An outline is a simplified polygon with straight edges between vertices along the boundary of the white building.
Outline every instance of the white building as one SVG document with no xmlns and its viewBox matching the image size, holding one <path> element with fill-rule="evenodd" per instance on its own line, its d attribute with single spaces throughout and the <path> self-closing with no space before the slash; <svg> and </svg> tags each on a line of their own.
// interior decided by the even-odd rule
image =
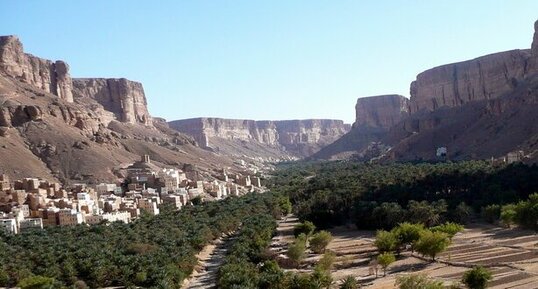
<svg viewBox="0 0 538 289">
<path fill-rule="evenodd" d="M 117 187 L 117 185 L 116 184 L 112 184 L 102 183 L 96 186 L 96 190 L 99 196 L 100 195 L 109 193 L 113 193 L 116 191 Z"/>
<path fill-rule="evenodd" d="M 92 225 L 94 224 L 98 224 L 104 221 L 112 222 L 121 221 L 119 222 L 129 223 L 131 220 L 131 215 L 129 212 L 121 211 L 123 212 L 104 213 L 106 214 L 98 215 L 86 215 L 85 218 L 85 223 Z"/>
<path fill-rule="evenodd" d="M 19 221 L 19 231 L 21 232 L 27 229 L 35 228 L 36 229 L 43 229 L 43 219 L 41 218 L 28 218 Z"/>
<path fill-rule="evenodd" d="M 4 232 L 12 234 L 16 234 L 18 233 L 17 222 L 15 218 L 10 218 L 6 219 L 0 219 L 0 229 L 4 230 Z"/>
</svg>

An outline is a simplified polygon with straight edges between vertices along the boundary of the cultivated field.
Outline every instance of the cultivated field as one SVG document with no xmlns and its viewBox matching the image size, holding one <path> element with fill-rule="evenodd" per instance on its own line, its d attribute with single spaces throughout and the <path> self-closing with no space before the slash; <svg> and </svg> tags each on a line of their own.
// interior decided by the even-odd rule
<svg viewBox="0 0 538 289">
<path fill-rule="evenodd" d="M 465 231 L 455 236 L 452 244 L 447 251 L 439 255 L 436 262 L 431 262 L 421 256 L 407 252 L 403 253 L 397 261 L 390 266 L 387 272 L 387 276 L 383 277 L 382 270 L 379 270 L 377 279 L 371 261 L 377 253 L 373 244 L 375 233 L 370 231 L 359 231 L 348 228 L 337 228 L 330 231 L 335 238 L 327 248 L 337 253 L 337 260 L 332 274 L 334 280 L 339 280 L 349 275 L 354 276 L 364 284 L 366 288 L 395 288 L 395 282 L 396 276 L 411 273 L 423 273 L 432 278 L 442 280 L 447 284 L 460 281 L 463 273 L 474 265 L 481 265 L 490 269 L 494 275 L 493 279 L 489 284 L 489 288 L 497 289 L 506 288 L 538 288 L 538 235 L 531 231 L 501 228 L 484 224 L 474 224 L 466 227 Z M 285 253 L 286 244 L 292 240 L 292 230 L 297 221 L 293 218 L 280 223 L 278 235 L 273 239 L 273 250 L 281 254 Z M 306 272 L 311 271 L 313 265 L 320 257 L 316 255 L 310 254 L 298 271 Z"/>
</svg>

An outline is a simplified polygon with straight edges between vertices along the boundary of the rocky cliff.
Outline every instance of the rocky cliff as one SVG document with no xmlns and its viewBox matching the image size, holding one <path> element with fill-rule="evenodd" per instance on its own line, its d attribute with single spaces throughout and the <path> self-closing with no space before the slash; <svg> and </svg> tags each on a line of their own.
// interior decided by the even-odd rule
<svg viewBox="0 0 538 289">
<path fill-rule="evenodd" d="M 62 62 L 54 62 L 25 54 L 19 41 L 15 36 L 0 37 L 0 173 L 6 173 L 13 178 L 34 177 L 59 180 L 65 182 L 117 182 L 123 177 L 121 169 L 136 160 L 143 154 L 149 154 L 154 161 L 162 166 L 181 166 L 186 163 L 193 164 L 206 173 L 216 172 L 224 167 L 236 167 L 230 158 L 212 153 L 195 146 L 192 139 L 168 127 L 165 122 L 158 120 L 154 126 L 147 110 L 142 84 L 122 79 L 72 79 L 68 73 L 68 66 Z"/>
<path fill-rule="evenodd" d="M 57 61 L 53 62 L 24 53 L 22 44 L 16 36 L 0 36 L 0 70 L 7 75 L 45 91 L 51 93 L 68 102 L 73 102 L 72 87 L 72 80 L 69 74 L 69 67 L 64 61 Z"/>
<path fill-rule="evenodd" d="M 380 95 L 378 96 L 363 97 L 358 99 L 355 107 L 356 115 L 356 122 L 354 123 L 354 127 L 364 126 L 388 129 L 400 121 L 409 114 L 409 103 L 408 99 L 400 95 Z"/>
<path fill-rule="evenodd" d="M 143 87 L 141 83 L 128 80 L 123 78 L 117 79 L 93 78 L 77 78 L 73 80 L 73 88 L 74 96 L 78 98 L 82 98 L 86 97 L 94 99 L 108 111 L 112 112 L 119 121 L 132 124 L 137 123 L 147 125 L 151 125 L 152 121 L 147 108 L 147 103 Z"/>
<path fill-rule="evenodd" d="M 209 118 L 195 118 L 193 119 L 177 120 L 169 123 L 170 127 L 194 137 L 201 146 L 207 148 L 214 148 L 219 146 L 215 143 L 222 140 L 239 141 L 253 141 L 267 146 L 278 147 L 282 147 L 291 152 L 303 156 L 317 150 L 322 146 L 329 144 L 347 132 L 350 127 L 339 120 L 301 120 L 267 121 L 241 120 L 233 119 Z"/>
<path fill-rule="evenodd" d="M 461 62 L 444 65 L 427 70 L 417 75 L 416 80 L 410 84 L 410 101 L 404 101 L 403 97 L 385 96 L 359 99 L 356 108 L 357 117 L 352 131 L 314 156 L 318 158 L 333 158 L 348 157 L 352 154 L 357 155 L 371 155 L 366 152 L 372 148 L 384 148 L 379 151 L 394 160 L 436 159 L 435 151 L 439 147 L 446 147 L 452 159 L 465 159 L 499 157 L 515 150 L 524 150 L 532 158 L 538 158 L 538 123 L 536 118 L 538 107 L 538 24 L 537 20 L 531 49 L 514 50 L 492 54 Z"/>
<path fill-rule="evenodd" d="M 514 50 L 492 54 L 467 61 L 440 66 L 420 73 L 410 87 L 411 99 L 410 112 L 414 113 L 420 110 L 432 111 L 444 106 L 449 107 L 461 106 L 472 101 L 495 99 L 517 87 L 519 81 L 528 75 L 536 72 L 535 68 L 529 66 L 531 55 L 530 50 Z"/>
</svg>

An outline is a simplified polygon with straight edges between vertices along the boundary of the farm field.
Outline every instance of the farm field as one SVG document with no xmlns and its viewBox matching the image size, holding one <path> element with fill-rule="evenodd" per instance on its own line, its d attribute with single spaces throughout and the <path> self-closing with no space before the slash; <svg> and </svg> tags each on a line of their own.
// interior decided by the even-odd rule
<svg viewBox="0 0 538 289">
<path fill-rule="evenodd" d="M 376 232 L 370 231 L 358 231 L 351 228 L 340 227 L 330 230 L 334 238 L 327 248 L 336 253 L 337 257 L 332 274 L 334 281 L 333 285 L 336 289 L 338 281 L 349 275 L 356 277 L 363 284 L 364 288 L 395 288 L 396 277 L 403 274 L 416 273 L 422 273 L 436 279 L 444 281 L 447 285 L 460 280 L 464 272 L 474 265 L 481 265 L 488 268 L 493 273 L 493 279 L 489 284 L 489 288 L 499 289 L 504 288 L 538 288 L 538 246 L 538 236 L 532 231 L 502 228 L 484 224 L 470 224 L 463 232 L 456 235 L 448 250 L 438 256 L 436 262 L 432 262 L 415 253 L 405 252 L 388 268 L 385 278 L 380 268 L 377 279 L 371 261 L 377 252 L 373 244 Z M 298 223 L 294 217 L 280 223 L 277 234 L 273 240 L 272 249 L 279 254 L 285 254 L 285 247 L 293 238 L 293 226 Z M 309 254 L 300 268 L 290 270 L 302 272 L 310 272 L 320 255 Z"/>
</svg>

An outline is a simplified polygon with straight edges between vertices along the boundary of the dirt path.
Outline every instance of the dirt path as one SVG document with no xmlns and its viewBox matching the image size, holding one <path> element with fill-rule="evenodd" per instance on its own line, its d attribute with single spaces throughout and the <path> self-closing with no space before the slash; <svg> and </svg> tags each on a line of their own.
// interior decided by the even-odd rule
<svg viewBox="0 0 538 289">
<path fill-rule="evenodd" d="M 219 267 L 223 264 L 226 254 L 227 248 L 233 239 L 233 236 L 223 236 L 223 237 L 216 239 L 213 243 L 208 245 L 196 256 L 199 261 L 199 266 L 193 273 L 190 278 L 186 279 L 182 285 L 182 289 L 203 289 L 216 288 L 217 275 Z"/>
</svg>

